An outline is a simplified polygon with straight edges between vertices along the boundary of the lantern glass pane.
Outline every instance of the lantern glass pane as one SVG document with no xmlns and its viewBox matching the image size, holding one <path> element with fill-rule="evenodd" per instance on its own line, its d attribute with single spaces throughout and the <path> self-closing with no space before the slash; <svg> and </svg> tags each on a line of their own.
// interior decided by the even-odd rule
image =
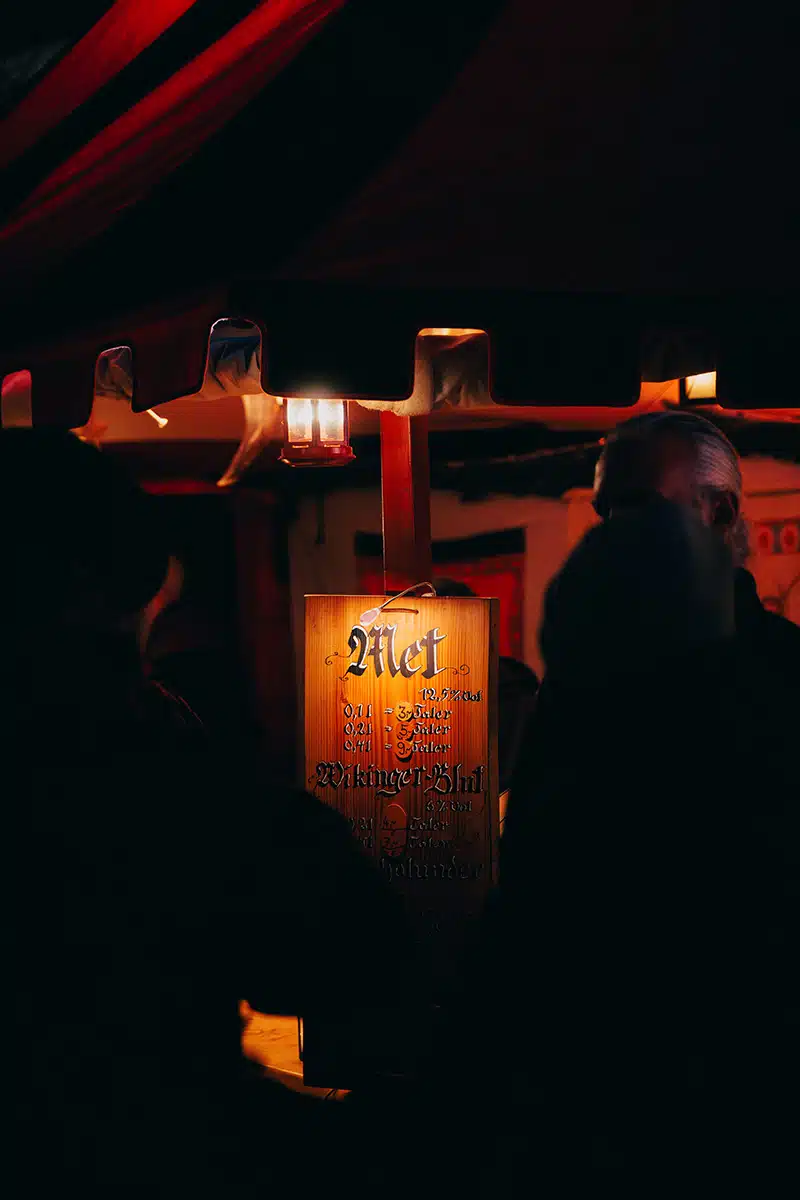
<svg viewBox="0 0 800 1200">
<path fill-rule="evenodd" d="M 287 398 L 285 402 L 286 406 L 286 416 L 287 440 L 291 443 L 311 443 L 313 431 L 313 405 L 310 399 Z"/>
<path fill-rule="evenodd" d="M 695 400 L 704 399 L 714 399 L 716 395 L 716 371 L 686 377 L 685 384 L 687 398 Z"/>
<path fill-rule="evenodd" d="M 320 399 L 318 403 L 318 411 L 321 442 L 328 444 L 342 444 L 345 439 L 345 403 L 341 400 Z"/>
</svg>

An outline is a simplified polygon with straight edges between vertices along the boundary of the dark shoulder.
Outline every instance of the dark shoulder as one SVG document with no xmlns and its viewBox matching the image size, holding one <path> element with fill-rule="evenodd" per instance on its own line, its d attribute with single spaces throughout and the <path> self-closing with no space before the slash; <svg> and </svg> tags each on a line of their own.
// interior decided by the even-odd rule
<svg viewBox="0 0 800 1200">
<path fill-rule="evenodd" d="M 763 662 L 772 674 L 777 676 L 787 686 L 794 689 L 800 689 L 800 627 L 790 620 L 763 607 L 757 627 L 753 629 L 750 638 L 752 649 Z"/>
<path fill-rule="evenodd" d="M 790 686 L 800 687 L 800 627 L 784 617 L 765 608 L 760 599 L 753 574 L 744 569 L 736 571 L 735 587 L 736 620 L 737 634 L 749 653 L 761 662 L 774 677 Z"/>
<path fill-rule="evenodd" d="M 49 811 L 53 819 L 65 814 L 65 824 L 82 823 L 110 833 L 115 829 L 133 838 L 138 828 L 157 829 L 162 840 L 191 829 L 195 838 L 204 835 L 217 841 L 221 850 L 228 839 L 250 834 L 255 843 L 271 829 L 287 825 L 290 813 L 299 821 L 314 821 L 308 814 L 314 802 L 275 774 L 261 757 L 241 750 L 228 752 L 205 747 L 183 748 L 148 746 L 144 737 L 138 752 L 104 753 L 101 746 L 93 756 L 59 757 L 31 764 L 24 781 L 37 796 L 42 811 Z"/>
<path fill-rule="evenodd" d="M 763 620 L 765 628 L 777 644 L 781 644 L 792 654 L 800 655 L 800 627 L 791 620 L 779 614 L 764 608 L 763 613 Z"/>
</svg>

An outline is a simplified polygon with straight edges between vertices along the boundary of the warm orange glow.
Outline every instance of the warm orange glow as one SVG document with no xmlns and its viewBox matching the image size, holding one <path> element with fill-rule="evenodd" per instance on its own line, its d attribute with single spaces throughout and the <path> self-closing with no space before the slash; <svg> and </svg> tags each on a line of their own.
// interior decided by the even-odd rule
<svg viewBox="0 0 800 1200">
<path fill-rule="evenodd" d="M 429 336 L 452 337 L 473 336 L 485 334 L 484 330 L 472 328 L 463 328 L 438 327 L 420 329 L 419 336 Z"/>
<path fill-rule="evenodd" d="M 146 413 L 151 416 L 160 428 L 164 428 L 168 423 L 168 418 L 163 417 L 158 414 L 152 409 L 146 409 Z"/>
<path fill-rule="evenodd" d="M 313 403 L 310 399 L 300 398 L 287 398 L 286 404 L 287 439 L 291 444 L 310 443 L 312 439 L 313 429 Z"/>
<path fill-rule="evenodd" d="M 349 440 L 349 428 L 347 402 L 342 399 L 324 398 L 304 398 L 286 397 L 283 405 L 284 419 L 284 442 L 281 461 L 289 465 L 323 466 L 342 465 L 352 460 L 354 456 Z"/>
<path fill-rule="evenodd" d="M 71 430 L 79 439 L 94 445 L 99 448 L 104 437 L 108 430 L 109 426 L 102 422 L 98 421 L 93 411 L 86 425 Z"/>
<path fill-rule="evenodd" d="M 321 399 L 316 402 L 318 410 L 320 433 L 320 440 L 324 443 L 330 443 L 339 444 L 343 442 L 345 437 L 345 406 L 342 400 Z"/>
<path fill-rule="evenodd" d="M 703 399 L 712 400 L 716 398 L 716 385 L 717 371 L 713 371 L 686 377 L 685 382 L 686 398 L 696 401 Z"/>
<path fill-rule="evenodd" d="M 306 1087 L 303 1081 L 303 1064 L 300 1056 L 301 1048 L 300 1019 L 294 1016 L 263 1014 L 252 1008 L 246 1001 L 241 1001 L 239 1010 L 242 1027 L 241 1046 L 244 1057 L 260 1066 L 268 1078 L 286 1088 L 307 1096 L 330 1100 L 342 1100 L 349 1094 L 346 1090 Z"/>
</svg>

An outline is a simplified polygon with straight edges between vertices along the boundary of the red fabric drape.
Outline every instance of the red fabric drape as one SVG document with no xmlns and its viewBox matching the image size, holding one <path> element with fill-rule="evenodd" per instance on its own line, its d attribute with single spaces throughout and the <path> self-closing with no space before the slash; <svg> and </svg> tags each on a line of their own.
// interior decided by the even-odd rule
<svg viewBox="0 0 800 1200">
<path fill-rule="evenodd" d="M 23 100 L 0 125 L 0 169 L 5 168 L 94 94 L 149 46 L 194 4 L 195 0 L 117 0 L 109 10 Z"/>
<path fill-rule="evenodd" d="M 796 188 L 789 114 L 797 112 L 785 88 L 783 13 L 772 0 L 764 0 L 739 27 L 718 0 L 608 0 L 554 5 L 511 0 L 444 98 L 424 118 L 398 153 L 281 270 L 281 278 L 368 285 L 375 288 L 518 288 L 547 292 L 686 293 L 793 288 L 797 281 Z"/>
<path fill-rule="evenodd" d="M 119 213 L 129 207 L 195 152 L 212 135 L 225 125 L 302 47 L 331 13 L 343 6 L 345 0 L 265 0 L 247 18 L 110 125 L 48 177 L 0 232 L 0 269 L 28 269 L 48 264 L 56 255 L 64 256 L 108 227 Z"/>
</svg>

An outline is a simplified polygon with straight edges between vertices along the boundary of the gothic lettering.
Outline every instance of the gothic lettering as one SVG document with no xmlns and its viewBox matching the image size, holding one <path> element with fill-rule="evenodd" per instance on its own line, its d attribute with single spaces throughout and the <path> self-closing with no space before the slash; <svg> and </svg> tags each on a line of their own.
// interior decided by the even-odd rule
<svg viewBox="0 0 800 1200">
<path fill-rule="evenodd" d="M 348 666 L 346 673 L 359 677 L 364 675 L 371 657 L 377 679 L 381 677 L 387 668 L 392 679 L 399 674 L 404 678 L 410 678 L 420 670 L 424 678 L 431 678 L 446 669 L 438 665 L 438 645 L 446 639 L 446 634 L 439 634 L 437 626 L 403 649 L 398 658 L 396 648 L 397 624 L 391 625 L 375 625 L 369 631 L 360 625 L 353 626 L 347 642 L 351 653 L 357 653 L 357 660 Z M 424 668 L 422 662 L 412 666 L 413 661 L 425 651 Z"/>
</svg>

